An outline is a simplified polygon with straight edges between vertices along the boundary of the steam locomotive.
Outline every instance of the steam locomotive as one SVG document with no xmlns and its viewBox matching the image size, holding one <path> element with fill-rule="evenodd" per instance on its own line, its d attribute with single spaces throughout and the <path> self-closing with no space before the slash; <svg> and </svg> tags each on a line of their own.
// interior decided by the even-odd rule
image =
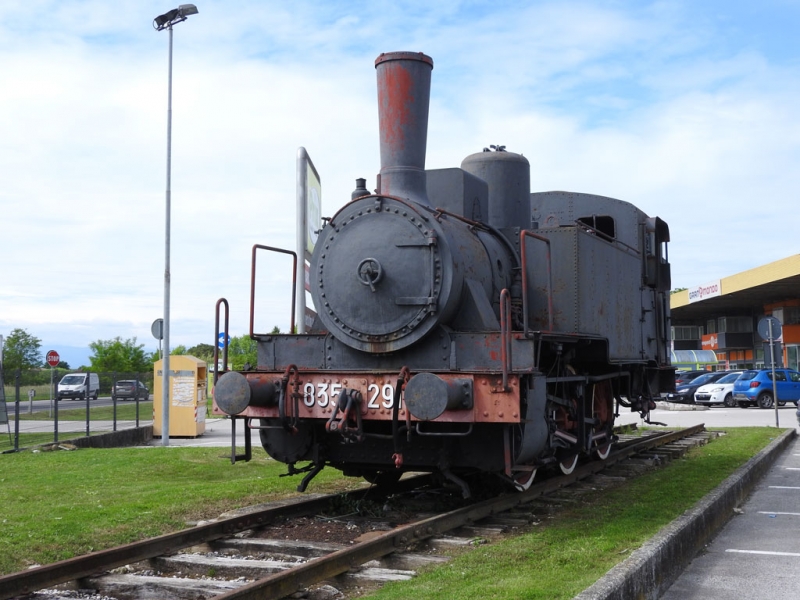
<svg viewBox="0 0 800 600">
<path fill-rule="evenodd" d="M 317 315 L 308 333 L 257 335 L 258 367 L 222 373 L 215 385 L 215 412 L 244 420 L 249 432 L 257 429 L 263 447 L 272 458 L 287 464 L 290 474 L 303 474 L 301 492 L 325 465 L 376 483 L 394 482 L 406 471 L 435 473 L 469 493 L 468 474 L 493 473 L 520 491 L 529 488 L 538 469 L 551 466 L 570 474 L 582 454 L 606 459 L 615 440 L 614 420 L 622 405 L 647 417 L 655 396 L 675 386 L 668 353 L 670 268 L 667 252 L 669 225 L 623 201 L 595 195 L 557 191 L 530 193 L 530 162 L 498 145 L 466 157 L 459 168 L 425 170 L 425 160 L 432 59 L 422 53 L 392 52 L 377 57 L 381 168 L 375 193 L 369 192 L 360 178 L 351 199 L 321 229 L 310 264 L 310 289 Z"/>
</svg>

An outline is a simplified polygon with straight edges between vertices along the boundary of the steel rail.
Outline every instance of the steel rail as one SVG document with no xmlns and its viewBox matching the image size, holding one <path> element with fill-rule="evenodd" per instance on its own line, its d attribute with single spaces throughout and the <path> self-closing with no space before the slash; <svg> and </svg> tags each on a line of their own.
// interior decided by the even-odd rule
<svg viewBox="0 0 800 600">
<path fill-rule="evenodd" d="M 391 553 L 409 544 L 510 509 L 585 478 L 635 454 L 704 431 L 703 424 L 686 429 L 666 432 L 626 443 L 603 461 L 591 461 L 575 469 L 572 474 L 553 478 L 534 485 L 525 492 L 509 494 L 399 527 L 379 537 L 310 561 L 215 597 L 216 600 L 280 598 L 301 588 L 345 572 L 365 562 Z M 328 507 L 332 498 L 342 498 L 353 501 L 363 498 L 368 490 L 361 489 L 343 494 L 325 495 L 289 504 L 269 508 L 106 550 L 96 552 L 0 577 L 0 600 L 5 600 L 63 583 L 88 577 L 98 573 L 225 537 L 249 529 L 266 525 L 276 519 L 312 514 Z M 390 492 L 414 489 L 429 481 L 428 475 L 401 480 Z"/>
<path fill-rule="evenodd" d="M 0 577 L 0 600 L 5 600 L 63 583 L 87 577 L 97 573 L 165 554 L 173 553 L 181 549 L 211 541 L 243 531 L 268 524 L 275 519 L 313 514 L 328 507 L 332 499 L 339 498 L 355 501 L 363 498 L 367 492 L 377 492 L 373 487 L 340 494 L 331 494 L 305 499 L 299 502 L 266 508 L 255 512 L 210 523 L 117 547 L 92 553 Z M 392 488 L 391 492 L 413 489 L 431 481 L 427 475 L 402 480 Z"/>
<path fill-rule="evenodd" d="M 704 424 L 690 428 L 653 435 L 627 445 L 613 454 L 606 461 L 592 461 L 576 469 L 570 475 L 554 478 L 532 486 L 525 492 L 505 495 L 399 527 L 373 539 L 310 561 L 243 586 L 235 590 L 214 597 L 214 600 L 262 600 L 272 598 L 281 598 L 295 592 L 299 589 L 346 572 L 353 567 L 389 554 L 415 541 L 419 541 L 527 503 L 541 496 L 571 484 L 596 473 L 635 454 L 704 431 Z"/>
</svg>

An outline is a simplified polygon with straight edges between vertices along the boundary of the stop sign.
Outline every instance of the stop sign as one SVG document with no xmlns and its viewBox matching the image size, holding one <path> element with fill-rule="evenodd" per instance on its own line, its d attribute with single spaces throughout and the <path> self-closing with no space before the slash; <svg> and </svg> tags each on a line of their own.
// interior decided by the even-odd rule
<svg viewBox="0 0 800 600">
<path fill-rule="evenodd" d="M 60 361 L 60 356 L 56 351 L 52 350 L 47 352 L 46 359 L 47 363 L 51 366 L 54 367 L 58 365 Z"/>
</svg>

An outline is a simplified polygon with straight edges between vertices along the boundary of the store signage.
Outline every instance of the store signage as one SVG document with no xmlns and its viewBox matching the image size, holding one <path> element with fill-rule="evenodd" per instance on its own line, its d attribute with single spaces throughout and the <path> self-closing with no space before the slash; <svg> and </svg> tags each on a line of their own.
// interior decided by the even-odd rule
<svg viewBox="0 0 800 600">
<path fill-rule="evenodd" d="M 694 287 L 688 289 L 688 295 L 689 303 L 692 303 L 714 297 L 721 296 L 721 287 L 720 282 L 718 279 L 717 281 Z"/>
</svg>

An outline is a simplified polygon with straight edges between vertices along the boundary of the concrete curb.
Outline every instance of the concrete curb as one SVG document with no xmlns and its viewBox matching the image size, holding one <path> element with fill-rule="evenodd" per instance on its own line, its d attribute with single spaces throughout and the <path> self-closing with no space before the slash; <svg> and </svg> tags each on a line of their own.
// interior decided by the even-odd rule
<svg viewBox="0 0 800 600">
<path fill-rule="evenodd" d="M 657 401 L 656 404 L 657 408 L 662 410 L 677 411 L 705 411 L 710 410 L 710 406 L 691 404 L 686 404 L 662 401 Z"/>
<path fill-rule="evenodd" d="M 112 432 L 63 440 L 56 443 L 41 444 L 39 448 L 48 447 L 56 447 L 60 444 L 70 444 L 79 448 L 101 448 L 124 447 L 141 445 L 149 443 L 153 439 L 152 425 L 136 427 Z"/>
<path fill-rule="evenodd" d="M 728 478 L 716 489 L 707 495 L 694 507 L 679 517 L 594 584 L 576 596 L 573 600 L 656 600 L 669 588 L 694 557 L 727 522 L 732 515 L 734 508 L 743 502 L 780 454 L 797 435 L 795 429 L 788 429 Z"/>
</svg>

